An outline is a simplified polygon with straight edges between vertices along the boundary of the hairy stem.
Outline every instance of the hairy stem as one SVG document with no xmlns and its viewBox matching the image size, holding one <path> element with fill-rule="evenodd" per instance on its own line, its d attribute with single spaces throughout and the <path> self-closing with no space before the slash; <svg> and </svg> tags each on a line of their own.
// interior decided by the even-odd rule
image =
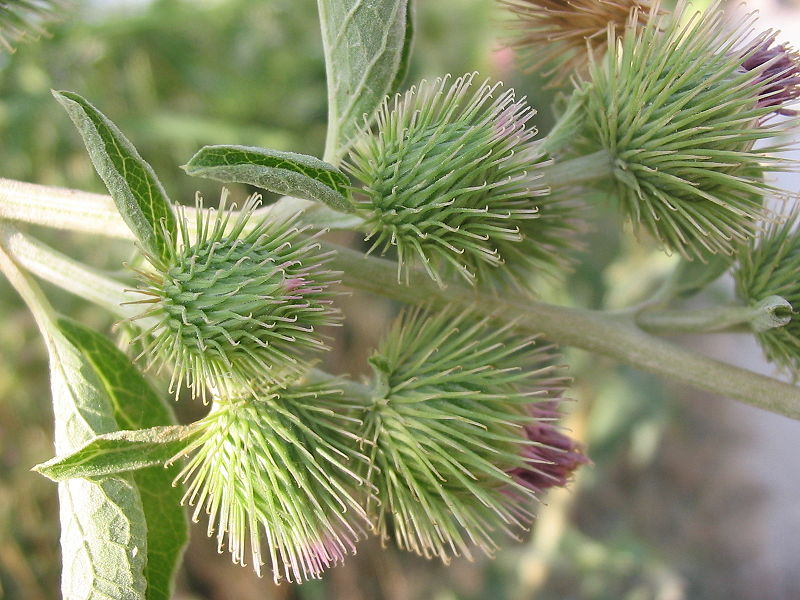
<svg viewBox="0 0 800 600">
<path fill-rule="evenodd" d="M 19 221 L 57 229 L 89 233 L 114 238 L 135 239 L 133 233 L 121 218 L 113 201 L 110 196 L 0 178 L 0 220 Z M 361 221 L 357 216 L 337 212 L 324 205 L 297 198 L 285 197 L 275 203 L 256 210 L 256 217 L 267 217 L 277 220 L 284 220 L 303 210 L 303 222 L 322 228 L 347 229 L 356 228 Z M 185 206 L 184 209 L 190 228 L 195 224 L 195 207 Z M 258 219 L 251 220 L 253 227 Z"/>
<path fill-rule="evenodd" d="M 13 258 L 16 263 L 38 277 L 108 310 L 119 317 L 128 318 L 137 315 L 139 310 L 133 306 L 121 304 L 134 299 L 124 291 L 124 286 L 119 282 L 109 279 L 87 266 L 64 255 L 19 230 L 11 224 L 0 221 L 0 244 Z"/>
<path fill-rule="evenodd" d="M 442 290 L 422 272 L 412 272 L 407 286 L 397 281 L 397 263 L 369 256 L 331 244 L 323 245 L 338 252 L 332 266 L 344 272 L 344 283 L 349 286 L 410 303 L 458 304 L 464 306 L 474 306 L 480 313 L 492 315 L 503 321 L 516 321 L 520 328 L 532 333 L 539 333 L 553 342 L 573 346 L 604 355 L 653 373 L 790 417 L 800 419 L 800 388 L 723 363 L 655 337 L 640 329 L 630 314 L 615 314 L 556 306 L 535 301 L 513 294 L 500 297 L 455 283 Z M 102 233 L 130 240 L 133 236 L 123 223 L 110 197 L 73 193 L 92 202 L 92 210 L 84 213 L 108 226 Z M 40 219 L 39 224 L 67 228 L 73 225 L 80 231 L 97 231 L 95 227 L 87 227 L 73 219 Z M 43 278 L 51 277 L 55 285 L 76 286 L 43 267 L 39 272 Z M 23 184 L 37 188 L 40 196 L 53 188 Z M 0 218 L 4 217 L 3 196 L 0 190 Z"/>
<path fill-rule="evenodd" d="M 0 270 L 22 298 L 33 315 L 39 329 L 44 337 L 47 347 L 51 348 L 52 341 L 49 335 L 51 324 L 55 319 L 54 312 L 52 307 L 35 281 L 22 269 L 20 264 L 15 260 L 13 251 L 8 247 L 5 236 L 0 236 Z M 0 232 L 4 232 L 5 224 L 0 221 Z"/>
<path fill-rule="evenodd" d="M 495 295 L 478 291 L 456 283 L 449 284 L 446 289 L 440 288 L 421 271 L 410 273 L 408 285 L 398 284 L 396 263 L 325 243 L 324 248 L 337 251 L 331 265 L 344 272 L 343 283 L 348 286 L 409 303 L 431 303 L 437 305 L 461 305 L 502 320 L 515 322 L 520 329 L 533 334 L 540 334 L 551 341 L 601 354 L 664 377 L 796 419 L 800 419 L 800 388 L 762 375 L 721 362 L 653 336 L 637 327 L 631 315 L 562 307 L 535 301 L 513 294 Z"/>
</svg>

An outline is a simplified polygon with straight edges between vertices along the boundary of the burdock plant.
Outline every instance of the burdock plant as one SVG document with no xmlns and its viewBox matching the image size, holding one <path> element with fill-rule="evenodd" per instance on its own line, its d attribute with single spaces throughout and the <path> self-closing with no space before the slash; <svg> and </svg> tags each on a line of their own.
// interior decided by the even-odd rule
<svg viewBox="0 0 800 600">
<path fill-rule="evenodd" d="M 513 332 L 509 325 L 501 326 L 466 312 L 444 311 L 431 315 L 418 308 L 399 317 L 370 361 L 375 373 L 373 403 L 364 412 L 366 447 L 371 461 L 363 467 L 366 479 L 376 487 L 375 503 L 369 506 L 375 515 L 375 530 L 384 538 L 394 537 L 401 548 L 449 562 L 451 556 L 470 555 L 473 544 L 489 555 L 497 549 L 497 532 L 518 533 L 530 523 L 535 497 L 532 489 L 518 480 L 537 471 L 529 453 L 532 445 L 548 446 L 549 440 L 527 438 L 526 427 L 537 421 L 527 407 L 558 397 L 566 383 L 547 348 Z"/>
<path fill-rule="evenodd" d="M 255 392 L 261 384 L 281 382 L 305 369 L 300 359 L 309 352 L 326 348 L 317 329 L 336 321 L 328 290 L 333 274 L 323 268 L 326 256 L 318 252 L 319 245 L 290 219 L 282 223 L 270 223 L 253 215 L 259 198 L 252 196 L 233 218 L 224 193 L 219 208 L 212 216 L 206 216 L 199 200 L 192 229 L 183 210 L 179 214 L 177 240 L 166 235 L 166 251 L 163 257 L 144 252 L 152 267 L 150 271 L 138 270 L 144 285 L 139 291 L 147 298 L 138 302 L 153 305 L 136 318 L 145 318 L 154 324 L 143 329 L 139 337 L 150 365 L 155 362 L 168 367 L 172 373 L 171 384 L 177 394 L 185 382 L 195 396 L 205 395 L 207 385 L 218 391 L 248 389 Z"/>
<path fill-rule="evenodd" d="M 592 451 L 559 422 L 570 384 L 554 344 L 568 345 L 793 418 L 800 418 L 800 394 L 795 386 L 705 357 L 659 338 L 658 334 L 736 330 L 757 334 L 771 359 L 798 375 L 798 210 L 768 211 L 768 172 L 793 168 L 793 162 L 773 156 L 793 122 L 800 80 L 797 56 L 771 32 L 750 35 L 752 17 L 732 28 L 716 4 L 701 14 L 682 4 L 672 16 L 657 2 L 503 2 L 517 14 L 520 39 L 574 87 L 552 132 L 537 136 L 534 109 L 514 91 L 474 73 L 403 86 L 413 35 L 411 3 L 406 0 L 319 0 L 329 91 L 328 135 L 323 159 L 282 150 L 234 145 L 203 146 L 183 167 L 189 175 L 265 189 L 283 196 L 263 207 L 255 197 L 214 207 L 175 205 L 148 163 L 110 119 L 76 92 L 53 92 L 80 134 L 110 197 L 0 180 L 0 268 L 30 306 L 49 348 L 58 455 L 35 469 L 59 483 L 64 561 L 62 588 L 67 600 L 91 597 L 167 599 L 187 533 L 182 502 L 238 564 L 269 565 L 275 581 L 314 579 L 355 551 L 358 540 L 372 533 L 409 551 L 443 560 L 496 552 L 505 536 L 520 537 L 532 526 L 542 497 L 568 484 Z M 584 218 L 601 196 L 669 252 L 683 256 L 654 292 L 613 311 L 579 309 L 581 299 L 541 286 L 541 274 L 562 275 L 580 258 Z M 373 378 L 364 382 L 323 372 L 326 326 L 339 322 L 335 301 L 340 284 L 407 303 L 370 359 Z M 137 251 L 129 270 L 112 276 L 70 259 L 16 228 L 12 220 L 133 240 Z M 59 316 L 31 276 L 36 275 L 116 314 L 128 357 L 103 335 Z M 688 310 L 681 301 L 702 291 L 736 260 L 739 297 L 728 304 Z M 196 422 L 178 426 L 164 398 L 211 401 Z M 364 253 L 334 244 L 324 237 L 329 228 L 346 230 L 366 244 Z M 158 390 L 141 372 L 152 364 Z"/>
<path fill-rule="evenodd" d="M 549 148 L 558 152 L 592 154 L 608 162 L 610 172 L 604 184 L 607 193 L 636 227 L 647 230 L 667 248 L 691 259 L 713 254 L 733 254 L 738 245 L 753 237 L 761 220 L 771 217 L 762 200 L 771 189 L 764 179 L 766 173 L 785 169 L 788 164 L 773 155 L 785 146 L 780 139 L 788 124 L 769 118 L 775 113 L 785 113 L 798 82 L 796 60 L 784 47 L 770 48 L 775 36 L 767 32 L 748 41 L 752 18 L 733 24 L 716 10 L 691 17 L 683 2 L 676 15 L 653 15 L 642 29 L 634 19 L 627 24 L 618 44 L 612 41 L 618 29 L 609 27 L 609 52 L 591 63 L 587 80 L 581 83 L 566 114 L 580 111 L 579 124 L 570 123 L 570 139 L 553 138 Z"/>
<path fill-rule="evenodd" d="M 367 127 L 357 138 L 344 166 L 361 185 L 356 191 L 355 212 L 364 218 L 363 227 L 373 248 L 396 248 L 399 269 L 421 264 L 432 278 L 441 284 L 450 272 L 460 275 L 469 282 L 502 279 L 518 283 L 533 271 L 562 265 L 571 240 L 564 232 L 570 228 L 562 209 L 555 209 L 542 180 L 540 165 L 545 160 L 534 139 L 537 131 L 529 124 L 536 112 L 511 90 L 501 91 L 501 83 L 476 82 L 474 72 L 450 81 L 450 77 L 422 82 L 404 94 L 385 99 L 377 111 L 374 128 Z M 559 211 L 556 220 L 550 214 Z"/>
</svg>

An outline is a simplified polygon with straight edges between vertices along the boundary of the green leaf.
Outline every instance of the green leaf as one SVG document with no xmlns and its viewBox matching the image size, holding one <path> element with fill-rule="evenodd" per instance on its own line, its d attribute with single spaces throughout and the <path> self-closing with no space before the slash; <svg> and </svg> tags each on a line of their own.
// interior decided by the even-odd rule
<svg viewBox="0 0 800 600">
<path fill-rule="evenodd" d="M 156 466 L 162 466 L 184 448 L 191 439 L 191 428 L 184 426 L 161 426 L 143 430 L 119 431 L 97 436 L 74 452 L 64 456 L 58 456 L 32 469 L 54 481 L 58 482 L 73 478 L 94 478 Z M 165 477 L 167 484 L 171 486 L 171 478 Z"/>
<path fill-rule="evenodd" d="M 63 558 L 62 593 L 65 600 L 88 598 L 128 598 L 137 600 L 146 598 L 147 527 L 140 493 L 131 476 L 113 476 L 91 481 L 77 478 L 58 485 L 61 521 L 61 546 Z M 53 326 L 43 334 L 48 338 L 55 423 L 56 454 L 66 454 L 96 436 L 117 429 L 109 400 L 92 367 L 80 351 Z"/>
<path fill-rule="evenodd" d="M 274 192 L 299 198 L 321 202 L 339 211 L 352 212 L 353 208 L 350 198 L 350 183 L 348 177 L 334 166 L 311 156 L 262 148 L 227 145 L 206 146 L 195 154 L 184 168 L 189 175 L 207 178 L 228 183 L 244 183 L 254 185 Z"/>
<path fill-rule="evenodd" d="M 145 574 L 147 581 L 146 600 L 167 600 L 171 598 L 173 578 L 188 539 L 188 526 L 184 510 L 181 506 L 182 488 L 171 484 L 179 472 L 178 465 L 165 469 L 161 466 L 164 454 L 174 455 L 186 443 L 174 441 L 181 436 L 186 437 L 188 427 L 167 427 L 175 421 L 172 412 L 143 376 L 107 337 L 70 320 L 60 319 L 58 324 L 61 331 L 83 354 L 90 362 L 110 398 L 115 419 L 119 426 L 129 429 L 151 428 L 144 431 L 126 431 L 109 434 L 117 437 L 118 446 L 127 439 L 131 447 L 138 438 L 140 456 L 153 461 L 154 466 L 133 472 L 133 478 L 139 488 L 144 514 L 147 524 L 147 560 Z M 160 440 L 159 453 L 154 449 L 148 449 L 145 440 L 149 437 L 151 442 Z M 108 461 L 115 455 L 118 459 L 125 453 L 120 451 L 106 455 Z M 97 440 L 92 440 L 85 448 Z"/>
<path fill-rule="evenodd" d="M 401 58 L 395 78 L 391 85 L 389 93 L 398 92 L 405 80 L 409 70 L 414 36 L 414 24 L 415 0 L 408 0 L 407 4 L 405 24 L 405 34 Z"/>
<path fill-rule="evenodd" d="M 168 197 L 151 166 L 143 160 L 133 145 L 115 125 L 89 102 L 77 94 L 64 91 L 53 91 L 53 95 L 65 109 L 81 135 L 97 172 L 103 180 L 124 220 L 141 243 L 143 248 L 155 258 L 164 260 L 170 240 L 176 240 L 177 222 Z"/>
<path fill-rule="evenodd" d="M 399 75 L 407 65 L 410 34 L 407 24 L 409 13 L 408 0 L 317 0 L 326 62 L 329 112 L 328 117 L 328 136 L 324 158 L 334 161 L 343 155 L 362 123 L 362 116 L 371 117 L 386 95 L 392 92 Z"/>
</svg>

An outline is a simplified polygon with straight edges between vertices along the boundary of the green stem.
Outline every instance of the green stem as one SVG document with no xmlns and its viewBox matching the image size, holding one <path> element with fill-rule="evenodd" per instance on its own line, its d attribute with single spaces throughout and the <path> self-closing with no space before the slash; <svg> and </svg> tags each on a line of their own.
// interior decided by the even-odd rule
<svg viewBox="0 0 800 600">
<path fill-rule="evenodd" d="M 135 236 L 121 218 L 111 196 L 35 184 L 0 178 L 0 219 L 25 222 L 57 229 L 90 233 L 114 238 L 134 240 Z M 317 228 L 342 229 L 352 229 L 362 222 L 355 215 L 340 213 L 320 204 L 296 198 L 286 197 L 271 205 L 260 208 L 255 212 L 256 218 L 251 220 L 252 227 L 258 223 L 258 217 L 266 217 L 278 221 L 284 220 L 303 210 L 300 222 Z M 186 206 L 184 210 L 191 230 L 195 223 L 195 208 Z"/>
<path fill-rule="evenodd" d="M 55 312 L 40 288 L 25 271 L 21 269 L 7 245 L 5 237 L 0 237 L 0 270 L 20 295 L 33 315 L 37 325 L 43 336 L 49 350 L 52 346 L 52 340 L 49 333 L 55 320 Z M 0 221 L 0 232 L 5 225 Z"/>
<path fill-rule="evenodd" d="M 498 296 L 478 291 L 456 283 L 449 284 L 446 289 L 440 288 L 421 271 L 410 273 L 408 285 L 398 284 L 396 264 L 390 261 L 366 256 L 358 252 L 326 243 L 323 248 L 337 252 L 331 266 L 342 271 L 344 285 L 410 303 L 431 303 L 437 305 L 458 305 L 471 308 L 481 314 L 494 316 L 501 320 L 515 322 L 520 330 L 533 334 L 540 334 L 551 341 L 580 348 L 610 357 L 649 372 L 796 419 L 800 419 L 800 389 L 792 385 L 715 360 L 648 334 L 637 327 L 631 315 L 616 314 L 557 306 L 535 301 L 513 294 Z"/>
<path fill-rule="evenodd" d="M 751 307 L 743 306 L 724 306 L 692 310 L 646 310 L 639 313 L 635 318 L 637 325 L 648 332 L 660 335 L 668 335 L 740 331 L 748 331 L 750 322 L 758 315 L 759 311 Z"/>
<path fill-rule="evenodd" d="M 371 387 L 354 381 L 330 374 L 316 368 L 312 368 L 306 375 L 306 382 L 313 384 L 329 383 L 336 388 L 343 390 L 347 397 L 361 402 L 366 406 L 371 406 L 374 402 L 374 392 Z"/>
<path fill-rule="evenodd" d="M 693 334 L 719 332 L 742 332 L 763 331 L 768 329 L 787 325 L 791 319 L 792 308 L 789 302 L 778 296 L 771 296 L 754 305 L 750 306 L 721 306 L 691 310 L 664 310 L 646 309 L 636 313 L 635 320 L 638 326 L 647 331 L 661 335 L 667 335 L 687 333 Z"/>
<path fill-rule="evenodd" d="M 138 299 L 125 292 L 123 284 L 104 276 L 87 266 L 64 255 L 20 231 L 11 224 L 0 221 L 0 244 L 17 264 L 38 277 L 108 310 L 119 317 L 128 318 L 135 316 L 141 311 L 134 306 L 122 303 Z"/>
<path fill-rule="evenodd" d="M 429 302 L 442 305 L 454 303 L 464 306 L 474 306 L 480 313 L 493 315 L 505 321 L 515 320 L 521 329 L 540 334 L 556 343 L 573 346 L 610 357 L 641 369 L 793 418 L 800 418 L 800 388 L 717 361 L 649 335 L 638 327 L 630 314 L 611 315 L 607 313 L 563 307 L 533 301 L 521 296 L 511 294 L 500 297 L 454 283 L 442 290 L 421 271 L 412 272 L 408 286 L 397 282 L 397 264 L 326 243 L 325 248 L 339 251 L 331 266 L 344 272 L 344 283 L 349 286 L 410 303 Z M 109 223 L 106 234 L 131 239 L 132 235 L 123 223 L 110 199 L 98 202 L 99 195 L 95 199 L 94 212 Z M 42 225 L 60 226 L 50 218 L 41 220 Z M 78 231 L 96 230 L 77 225 Z M 59 278 L 64 286 L 77 286 Z M 0 218 L 4 215 L 0 195 Z M 34 186 L 48 190 L 46 186 Z"/>
</svg>

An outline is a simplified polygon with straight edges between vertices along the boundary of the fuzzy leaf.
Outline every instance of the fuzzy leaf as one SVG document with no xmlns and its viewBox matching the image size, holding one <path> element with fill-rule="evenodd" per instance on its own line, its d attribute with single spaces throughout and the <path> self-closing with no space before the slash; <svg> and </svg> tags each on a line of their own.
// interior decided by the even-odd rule
<svg viewBox="0 0 800 600">
<path fill-rule="evenodd" d="M 62 595 L 67 600 L 90 598 L 127 598 L 138 600 L 146 598 L 147 527 L 139 490 L 131 476 L 122 475 L 93 480 L 77 479 L 60 483 L 58 487 L 61 525 L 61 547 L 64 560 L 62 575 Z M 47 333 L 51 372 L 51 382 L 56 425 L 55 436 L 57 455 L 66 454 L 95 436 L 117 429 L 109 399 L 86 357 L 53 326 Z"/>
<path fill-rule="evenodd" d="M 162 464 L 186 445 L 189 427 L 168 427 L 175 421 L 173 413 L 142 375 L 107 337 L 67 319 L 61 319 L 58 324 L 62 332 L 83 354 L 90 362 L 110 398 L 115 419 L 119 427 L 130 429 L 149 428 L 142 431 L 121 431 L 96 438 L 81 449 L 106 445 L 106 452 L 95 459 L 93 468 L 98 469 L 102 460 L 111 465 L 114 459 L 120 463 L 127 457 L 141 463 L 150 460 L 151 467 L 143 469 L 144 463 L 132 475 L 139 489 L 147 527 L 146 600 L 170 600 L 172 593 L 172 581 L 188 538 L 188 524 L 181 502 L 183 487 L 171 485 L 180 470 L 177 466 L 164 469 Z M 82 477 L 89 475 L 73 474 L 63 476 Z M 122 448 L 127 445 L 129 452 L 125 453 Z M 54 479 L 52 474 L 39 471 Z M 88 460 L 83 467 L 90 465 Z"/>
<path fill-rule="evenodd" d="M 364 115 L 371 116 L 387 94 L 391 92 L 406 64 L 409 45 L 406 41 L 409 34 L 407 24 L 408 12 L 408 0 L 318 0 L 318 4 L 327 72 L 329 108 L 326 157 L 338 157 L 342 155 L 359 128 Z"/>
<path fill-rule="evenodd" d="M 349 212 L 353 210 L 350 198 L 350 182 L 346 175 L 328 163 L 311 156 L 263 148 L 227 145 L 205 146 L 193 156 L 184 168 L 189 175 L 207 178 L 228 183 L 244 183 L 258 186 L 273 192 L 324 203 L 336 210 Z"/>
<path fill-rule="evenodd" d="M 103 180 L 124 220 L 138 239 L 145 250 L 158 259 L 165 258 L 167 243 L 165 235 L 174 240 L 177 230 L 177 222 L 168 197 L 151 166 L 143 160 L 133 145 L 111 121 L 89 102 L 74 92 L 53 91 L 53 95 L 65 109 L 81 135 L 97 172 Z"/>
<path fill-rule="evenodd" d="M 400 62 L 398 68 L 395 78 L 390 88 L 390 93 L 399 91 L 408 73 L 409 69 L 414 36 L 414 22 L 415 0 L 408 0 L 406 9 L 405 30 L 405 34 Z"/>
<path fill-rule="evenodd" d="M 80 448 L 65 456 L 59 456 L 37 466 L 32 469 L 56 482 L 76 478 L 88 478 L 99 477 L 156 466 L 161 466 L 186 446 L 189 440 L 191 429 L 184 426 L 162 426 L 143 430 L 126 431 L 118 431 L 97 436 Z M 172 479 L 165 474 L 166 483 L 170 488 Z"/>
</svg>

